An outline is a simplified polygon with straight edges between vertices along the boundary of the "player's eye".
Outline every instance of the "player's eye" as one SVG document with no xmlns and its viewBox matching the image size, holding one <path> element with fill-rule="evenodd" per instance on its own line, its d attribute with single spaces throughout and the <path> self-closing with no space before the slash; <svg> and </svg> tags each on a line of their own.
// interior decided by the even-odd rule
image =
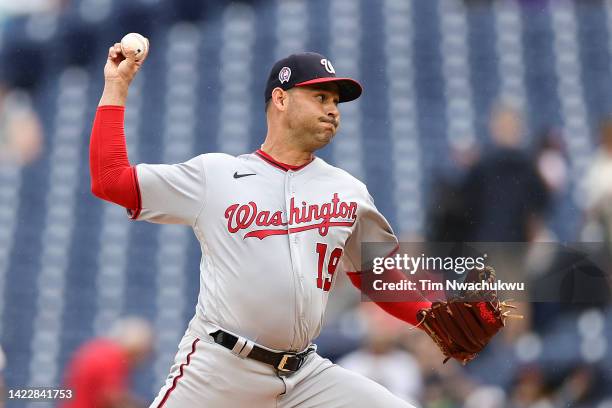
<svg viewBox="0 0 612 408">
<path fill-rule="evenodd" d="M 319 102 L 324 102 L 325 100 L 325 95 L 321 94 L 317 94 L 316 97 Z"/>
</svg>

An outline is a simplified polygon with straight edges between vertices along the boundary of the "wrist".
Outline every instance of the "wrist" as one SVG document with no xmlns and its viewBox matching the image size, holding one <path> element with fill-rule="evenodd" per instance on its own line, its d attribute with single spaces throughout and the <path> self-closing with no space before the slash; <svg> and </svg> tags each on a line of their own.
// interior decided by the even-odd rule
<svg viewBox="0 0 612 408">
<path fill-rule="evenodd" d="M 128 94 L 128 86 L 125 82 L 112 80 L 106 80 L 105 83 L 103 93 L 98 106 L 107 105 L 125 106 Z"/>
<path fill-rule="evenodd" d="M 123 80 L 119 79 L 106 79 L 105 81 L 104 90 L 107 91 L 107 90 L 116 93 L 123 93 L 127 95 L 129 87 L 129 83 Z"/>
</svg>

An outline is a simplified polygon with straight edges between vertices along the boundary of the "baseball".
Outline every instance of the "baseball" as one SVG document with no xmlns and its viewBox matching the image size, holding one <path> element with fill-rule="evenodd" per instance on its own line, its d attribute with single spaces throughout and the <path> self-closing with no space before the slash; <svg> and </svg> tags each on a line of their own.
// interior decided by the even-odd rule
<svg viewBox="0 0 612 408">
<path fill-rule="evenodd" d="M 122 38 L 121 43 L 121 49 L 122 53 L 126 58 L 130 58 L 138 61 L 143 58 L 147 55 L 149 43 L 147 38 L 137 33 L 128 33 Z"/>
</svg>

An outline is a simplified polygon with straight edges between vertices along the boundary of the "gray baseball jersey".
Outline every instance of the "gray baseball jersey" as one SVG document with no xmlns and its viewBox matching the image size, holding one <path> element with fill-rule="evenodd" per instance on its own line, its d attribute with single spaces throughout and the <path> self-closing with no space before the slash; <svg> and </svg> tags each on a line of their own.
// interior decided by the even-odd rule
<svg viewBox="0 0 612 408">
<path fill-rule="evenodd" d="M 173 165 L 137 165 L 142 208 L 136 219 L 160 223 L 177 223 L 191 225 L 201 246 L 200 291 L 195 315 L 190 324 L 190 330 L 201 338 L 219 328 L 234 333 L 271 349 L 289 351 L 304 350 L 319 333 L 329 294 L 334 284 L 334 276 L 340 269 L 359 270 L 361 242 L 367 241 L 397 243 L 389 224 L 377 210 L 364 184 L 342 170 L 332 166 L 319 158 L 302 167 L 290 167 L 277 162 L 262 151 L 236 157 L 217 153 L 200 155 L 184 163 Z"/>
</svg>

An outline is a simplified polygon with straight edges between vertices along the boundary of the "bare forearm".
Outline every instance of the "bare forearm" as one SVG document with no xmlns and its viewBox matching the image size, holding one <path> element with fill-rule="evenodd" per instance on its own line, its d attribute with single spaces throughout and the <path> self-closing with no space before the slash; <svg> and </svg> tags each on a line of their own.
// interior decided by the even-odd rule
<svg viewBox="0 0 612 408">
<path fill-rule="evenodd" d="M 128 92 L 128 85 L 123 83 L 116 82 L 106 81 L 102 95 L 98 106 L 110 105 L 119 106 L 125 106 L 127 98 Z"/>
</svg>

